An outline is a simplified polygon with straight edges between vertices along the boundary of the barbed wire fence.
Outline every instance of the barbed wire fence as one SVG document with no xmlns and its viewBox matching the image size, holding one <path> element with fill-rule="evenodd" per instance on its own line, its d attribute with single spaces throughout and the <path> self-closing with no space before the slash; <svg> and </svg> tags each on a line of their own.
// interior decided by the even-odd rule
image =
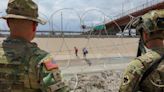
<svg viewBox="0 0 164 92">
<path fill-rule="evenodd" d="M 70 8 L 62 8 L 64 9 L 60 9 L 54 12 L 53 13 L 50 17 L 49 21 L 51 29 L 51 31 L 55 33 L 55 28 L 59 28 L 59 27 L 54 27 L 58 25 L 53 22 L 55 22 L 54 19 L 55 15 L 59 14 L 57 13 L 63 14 L 62 16 L 61 14 L 61 19 L 64 13 L 63 10 L 67 10 L 72 11 L 76 14 L 77 18 L 78 19 L 80 20 L 79 27 L 81 27 L 83 25 L 88 25 L 86 24 L 85 23 L 85 18 L 87 14 L 92 12 L 95 11 L 101 14 L 101 16 L 103 19 L 100 24 L 105 24 L 106 22 L 106 20 L 110 20 L 111 19 L 122 33 L 122 35 L 124 30 L 125 30 L 131 27 L 131 24 L 132 22 L 135 18 L 133 16 L 129 15 L 129 16 L 131 19 L 129 23 L 126 26 L 122 32 L 122 30 L 121 29 L 119 25 L 109 17 L 102 11 L 98 9 L 91 9 L 87 10 L 80 16 L 74 9 Z M 95 26 L 98 26 L 94 24 L 93 25 L 93 20 L 92 23 L 91 21 L 92 25 L 88 30 L 90 30 L 90 31 L 87 35 L 86 45 L 85 43 L 84 47 L 87 47 L 92 53 L 97 50 L 97 54 L 98 53 L 103 56 L 107 53 L 104 52 L 106 51 L 101 49 L 109 48 L 113 48 L 110 50 L 116 50 L 120 58 L 124 56 L 121 54 L 121 49 L 119 49 L 120 46 L 124 46 L 126 50 L 127 49 L 126 46 L 128 44 L 136 44 L 138 41 L 132 43 L 128 43 L 124 42 L 123 36 L 120 37 L 121 43 L 119 44 L 112 40 L 113 45 L 108 46 L 106 45 L 102 46 L 104 45 L 99 46 L 99 47 L 94 43 L 92 41 L 93 38 L 91 38 L 92 33 L 94 30 Z M 67 63 L 64 67 L 63 65 L 61 70 L 63 70 L 68 69 L 71 62 L 71 57 L 73 56 L 72 52 L 73 52 L 72 48 L 69 47 L 66 40 L 65 35 L 63 33 L 63 25 L 61 22 L 60 29 L 61 33 L 62 33 L 60 37 L 59 35 L 58 38 L 62 38 L 61 44 L 58 49 L 58 51 L 50 52 L 53 54 L 56 52 L 55 57 L 56 57 L 62 53 L 63 52 L 68 52 L 69 58 L 66 59 Z M 80 69 L 81 72 L 75 73 L 73 73 L 74 76 L 76 80 L 74 88 L 74 92 L 75 91 L 78 84 L 78 74 L 83 73 L 83 69 L 86 67 Z M 104 67 L 105 70 L 106 66 L 105 62 L 101 61 L 101 56 L 96 56 L 94 53 L 92 57 L 98 59 L 99 61 L 104 63 L 102 67 L 103 69 Z M 96 38 L 97 40 L 101 39 L 100 41 L 102 40 L 101 35 L 102 35 L 100 30 L 99 32 L 100 32 L 98 36 Z M 111 39 L 110 38 L 107 31 L 106 27 L 105 26 L 105 31 L 107 38 Z M 63 49 L 63 46 L 66 46 L 66 50 Z M 82 29 L 83 32 L 86 32 L 84 31 L 86 30 Z M 92 46 L 93 44 L 94 46 L 94 47 Z M 61 21 L 62 23 L 62 18 Z M 49 42 L 48 40 L 47 42 Z M 82 49 L 81 47 L 80 49 Z M 48 43 L 47 44 L 48 46 Z"/>
<path fill-rule="evenodd" d="M 54 29 L 54 25 L 58 25 L 53 22 L 55 22 L 54 19 L 55 15 L 59 14 L 57 13 L 61 14 L 61 21 L 60 26 L 61 36 L 62 40 L 61 38 L 61 44 L 58 49 L 59 52 L 62 52 L 63 47 L 65 46 L 67 51 L 68 51 L 69 58 L 68 56 L 67 61 L 66 67 L 65 65 L 62 69 L 62 70 L 68 68 L 70 63 L 70 61 L 72 54 L 70 49 L 65 39 L 65 36 L 63 30 L 64 32 L 63 28 L 64 24 L 63 26 L 63 17 L 65 12 L 63 11 L 70 11 L 74 13 L 75 15 L 76 13 L 77 19 L 78 17 L 80 22 L 80 16 L 79 15 L 74 9 L 70 8 L 62 8 L 64 9 L 60 9 L 52 13 L 52 15 L 51 15 L 49 20 L 51 21 L 51 28 L 54 33 L 56 29 Z M 55 57 L 59 55 L 60 53 L 57 52 L 55 55 Z M 69 15 L 67 14 L 66 14 L 67 16 Z M 59 30 L 58 28 L 57 30 Z"/>
<path fill-rule="evenodd" d="M 45 44 L 44 44 L 47 51 L 53 54 L 54 58 L 56 58 L 59 56 L 66 55 L 67 55 L 67 58 L 64 57 L 66 64 L 63 66 L 61 66 L 61 70 L 63 71 L 68 69 L 70 66 L 71 60 L 75 58 L 71 58 L 74 56 L 74 50 L 71 49 L 73 48 L 69 46 L 68 41 L 64 34 L 64 30 L 68 28 L 64 28 L 66 23 L 63 23 L 65 19 L 70 17 L 65 17 L 65 15 L 73 15 L 73 17 L 76 17 L 76 23 L 74 22 L 76 24 L 78 24 L 76 28 L 79 27 L 80 31 L 81 31 L 84 33 L 89 30 L 89 34 L 88 32 L 86 39 L 84 36 L 83 40 L 85 41 L 83 45 L 78 49 L 83 49 L 83 47 L 86 47 L 92 54 L 92 58 L 95 58 L 101 62 L 103 62 L 103 66 L 101 66 L 105 71 L 106 67 L 106 62 L 100 59 L 104 56 L 106 56 L 106 50 L 110 50 L 108 51 L 111 52 L 117 51 L 115 52 L 119 57 L 123 58 L 122 51 L 121 53 L 122 49 L 119 47 L 124 47 L 122 48 L 126 50 L 129 49 L 125 47 L 128 45 L 133 45 L 138 43 L 138 41 L 134 42 L 124 42 L 124 38 L 123 31 L 124 31 L 131 28 L 131 25 L 136 18 L 131 15 L 128 16 L 131 18 L 129 23 L 126 26 L 122 32 L 122 30 L 118 23 L 113 20 L 112 19 L 112 18 L 106 15 L 102 10 L 98 9 L 90 9 L 85 11 L 81 14 L 78 13 L 75 9 L 71 8 L 64 8 L 53 12 L 49 18 L 46 14 L 45 14 L 41 12 L 38 13 L 47 20 L 48 31 L 51 31 L 52 34 L 57 36 L 58 37 L 54 39 L 59 39 L 60 41 L 60 45 L 58 45 L 58 48 L 53 48 L 56 50 L 51 50 L 52 46 L 50 46 L 50 43 L 54 45 L 56 44 L 55 42 L 51 42 L 52 36 L 50 34 L 49 36 Z M 100 33 L 103 31 L 99 31 L 99 32 L 96 38 L 91 38 L 93 32 L 94 34 L 94 28 L 99 24 L 103 24 L 104 26 L 107 21 L 111 21 L 116 25 L 120 32 L 121 32 L 122 36 L 119 37 L 120 42 L 119 44 L 115 41 L 114 40 L 110 40 L 111 42 L 109 43 L 113 43 L 112 45 L 108 45 L 107 42 L 103 44 L 99 45 L 93 41 L 96 39 L 99 42 L 103 41 L 103 38 L 100 37 L 105 34 Z M 76 80 L 74 87 L 73 92 L 75 91 L 78 85 L 78 74 L 83 73 L 83 72 L 87 66 L 83 65 L 86 67 L 82 68 L 78 68 L 80 69 L 80 72 L 76 73 L 73 73 L 74 76 Z M 91 16 L 88 15 L 95 15 L 99 15 L 101 16 L 97 16 L 101 19 L 101 21 L 97 20 L 92 20 L 88 21 L 87 18 Z M 110 39 L 106 25 L 104 29 L 107 38 L 104 39 Z M 88 22 L 90 27 L 86 30 L 87 29 L 81 29 L 82 25 L 89 25 L 87 24 Z M 56 31 L 61 31 L 61 34 L 56 34 Z M 95 23 L 94 21 L 99 21 L 99 23 Z M 60 19 L 54 19 L 56 18 L 62 18 Z M 95 52 L 99 54 L 100 55 L 95 54 Z M 69 27 L 68 24 L 67 27 Z M 79 59 L 80 60 L 84 58 Z M 56 17 L 59 16 L 61 17 Z M 112 49 L 107 49 L 110 48 Z"/>
</svg>

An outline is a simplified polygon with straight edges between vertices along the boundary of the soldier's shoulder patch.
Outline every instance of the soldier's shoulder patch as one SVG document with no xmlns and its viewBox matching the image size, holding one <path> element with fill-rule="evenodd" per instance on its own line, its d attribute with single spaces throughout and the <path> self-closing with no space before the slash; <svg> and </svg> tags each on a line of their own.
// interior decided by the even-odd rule
<svg viewBox="0 0 164 92">
<path fill-rule="evenodd" d="M 44 60 L 43 59 L 43 63 L 47 70 L 50 71 L 54 69 L 58 69 L 58 65 L 57 65 L 55 60 L 52 58 L 48 58 Z"/>
<path fill-rule="evenodd" d="M 123 81 L 123 85 L 126 85 L 130 83 L 130 80 L 128 75 L 126 75 L 125 77 L 124 75 Z"/>
</svg>

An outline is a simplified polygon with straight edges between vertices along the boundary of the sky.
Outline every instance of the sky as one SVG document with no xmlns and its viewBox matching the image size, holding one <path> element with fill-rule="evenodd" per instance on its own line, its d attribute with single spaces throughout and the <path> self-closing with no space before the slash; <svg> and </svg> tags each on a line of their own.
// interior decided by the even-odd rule
<svg viewBox="0 0 164 92">
<path fill-rule="evenodd" d="M 117 16 L 122 14 L 122 12 L 126 12 L 128 10 L 132 9 L 152 0 L 32 0 L 37 3 L 39 8 L 39 16 L 47 20 L 49 22 L 45 25 L 40 25 L 38 26 L 38 30 L 43 30 L 58 31 L 62 30 L 69 31 L 81 31 L 80 26 L 83 24 L 90 26 L 94 26 L 100 24 L 102 24 L 111 20 Z M 0 16 L 6 15 L 5 12 L 7 5 L 8 0 L 0 0 Z M 8 29 L 8 28 L 4 20 L 0 19 L 0 29 Z M 161 0 L 157 0 L 155 1 L 159 1 Z"/>
</svg>

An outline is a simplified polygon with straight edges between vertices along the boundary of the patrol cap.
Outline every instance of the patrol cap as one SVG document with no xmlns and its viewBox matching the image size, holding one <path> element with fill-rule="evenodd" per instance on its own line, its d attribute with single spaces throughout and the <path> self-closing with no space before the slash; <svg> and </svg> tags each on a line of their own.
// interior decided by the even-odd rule
<svg viewBox="0 0 164 92">
<path fill-rule="evenodd" d="M 164 31 L 164 9 L 159 9 L 161 10 L 154 10 L 147 13 L 142 16 L 131 25 L 134 25 L 136 27 L 140 27 L 137 29 L 143 28 L 145 32 L 146 31 L 148 33 L 153 32 L 157 30 L 159 30 Z"/>
<path fill-rule="evenodd" d="M 37 4 L 36 4 L 31 0 L 9 0 L 8 5 L 8 7 L 6 11 L 7 13 L 7 15 L 2 17 L 2 18 L 6 19 L 11 18 L 20 19 L 24 19 L 33 21 L 37 22 L 41 24 L 46 24 L 46 21 L 44 19 L 38 18 L 38 8 Z"/>
</svg>

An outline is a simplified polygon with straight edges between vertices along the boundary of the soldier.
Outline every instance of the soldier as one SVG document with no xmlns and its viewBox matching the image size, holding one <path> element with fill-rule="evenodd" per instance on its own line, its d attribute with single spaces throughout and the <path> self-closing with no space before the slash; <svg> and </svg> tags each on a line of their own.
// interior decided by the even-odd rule
<svg viewBox="0 0 164 92">
<path fill-rule="evenodd" d="M 36 43 L 32 43 L 31 40 L 34 38 L 36 30 L 38 23 L 45 24 L 45 21 L 38 19 L 38 6 L 31 0 L 9 0 L 8 7 L 6 11 L 8 15 L 1 17 L 6 20 L 9 28 L 10 28 L 10 36 L 5 40 L 3 42 L 0 47 L 0 92 L 68 92 L 67 87 L 64 83 L 61 78 L 60 71 L 58 66 L 50 54 L 45 51 L 40 49 L 37 45 Z"/>
<path fill-rule="evenodd" d="M 137 19 L 133 24 L 137 29 L 140 33 L 141 42 L 140 45 L 140 50 L 138 50 L 142 52 L 142 54 L 138 54 L 139 56 L 133 60 L 132 61 L 125 70 L 123 78 L 121 82 L 121 86 L 120 87 L 119 92 L 164 92 L 164 61 L 163 63 L 164 53 L 164 9 L 160 9 L 162 10 L 154 10 L 150 12 L 145 14 Z"/>
</svg>

